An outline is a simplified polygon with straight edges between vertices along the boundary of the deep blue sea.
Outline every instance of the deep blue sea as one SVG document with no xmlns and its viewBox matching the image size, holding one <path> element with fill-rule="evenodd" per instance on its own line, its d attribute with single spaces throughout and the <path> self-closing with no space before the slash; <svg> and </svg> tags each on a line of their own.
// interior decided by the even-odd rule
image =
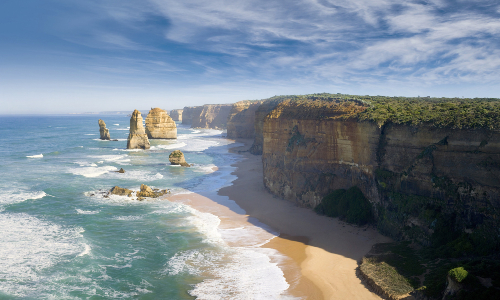
<svg viewBox="0 0 500 300">
<path fill-rule="evenodd" d="M 279 299 L 289 298 L 282 294 L 288 287 L 281 271 L 270 257 L 277 254 L 250 247 L 228 247 L 227 240 L 232 234 L 225 235 L 218 226 L 220 221 L 218 217 L 207 212 L 201 212 L 185 204 L 155 199 L 140 201 L 120 196 L 104 197 L 98 192 L 108 190 L 116 185 L 134 190 L 145 184 L 154 188 L 171 189 L 173 194 L 214 194 L 222 187 L 230 185 L 235 178 L 231 173 L 235 169 L 230 165 L 240 159 L 239 155 L 227 153 L 235 144 L 224 138 L 224 131 L 193 129 L 178 124 L 178 140 L 151 140 L 151 150 L 126 150 L 129 120 L 126 115 L 73 115 L 69 116 L 0 116 L 0 299 Z M 183 150 L 187 162 L 195 165 L 189 168 L 169 165 L 168 156 L 175 149 Z M 99 141 L 98 118 L 105 120 L 113 141 Z M 236 238 L 244 238 L 246 233 L 240 230 Z M 113 172 L 123 167 L 127 173 L 122 174 Z"/>
</svg>

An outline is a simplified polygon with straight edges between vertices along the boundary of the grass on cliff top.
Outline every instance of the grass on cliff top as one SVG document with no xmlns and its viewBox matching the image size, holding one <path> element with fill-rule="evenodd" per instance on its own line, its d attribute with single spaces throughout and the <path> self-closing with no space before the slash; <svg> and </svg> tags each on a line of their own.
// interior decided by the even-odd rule
<svg viewBox="0 0 500 300">
<path fill-rule="evenodd" d="M 459 129 L 468 128 L 485 128 L 495 130 L 500 130 L 500 99 L 492 98 L 439 98 L 367 96 L 321 93 L 323 94 L 296 95 L 276 96 L 265 100 L 269 103 L 279 104 L 288 100 L 287 104 L 292 106 L 290 111 L 283 105 L 277 108 L 279 113 L 274 115 L 285 117 L 289 114 L 294 115 L 298 110 L 292 108 L 299 108 L 301 112 L 301 118 L 308 119 L 351 118 L 375 122 L 380 126 L 388 123 L 418 125 L 426 123 L 438 127 L 455 128 Z"/>
</svg>

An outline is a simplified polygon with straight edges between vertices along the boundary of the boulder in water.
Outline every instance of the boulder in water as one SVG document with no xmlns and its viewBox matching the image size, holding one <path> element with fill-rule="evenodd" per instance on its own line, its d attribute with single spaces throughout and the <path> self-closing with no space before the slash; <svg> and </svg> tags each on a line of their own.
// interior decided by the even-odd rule
<svg viewBox="0 0 500 300">
<path fill-rule="evenodd" d="M 122 196 L 126 196 L 131 197 L 133 191 L 125 188 L 121 188 L 117 186 L 115 186 L 108 192 L 111 194 Z"/>
<path fill-rule="evenodd" d="M 99 128 L 100 134 L 100 139 L 103 140 L 110 140 L 110 136 L 109 131 L 106 127 L 106 125 L 104 121 L 100 119 L 99 118 L 98 122 L 100 129 Z"/>
<path fill-rule="evenodd" d="M 136 193 L 137 197 L 137 200 L 141 201 L 142 200 L 146 197 L 155 198 L 159 197 L 168 193 L 170 191 L 166 190 L 162 190 L 156 189 L 154 190 L 152 189 L 148 186 L 144 184 L 141 184 L 140 191 Z"/>
<path fill-rule="evenodd" d="M 184 167 L 190 167 L 190 165 L 185 161 L 184 154 L 179 150 L 174 150 L 169 156 L 169 160 L 172 166 L 173 165 L 180 165 Z"/>
<path fill-rule="evenodd" d="M 148 137 L 145 132 L 143 124 L 143 119 L 140 112 L 138 110 L 134 110 L 131 117 L 130 122 L 130 130 L 127 142 L 127 149 L 150 149 L 150 143 Z"/>
</svg>

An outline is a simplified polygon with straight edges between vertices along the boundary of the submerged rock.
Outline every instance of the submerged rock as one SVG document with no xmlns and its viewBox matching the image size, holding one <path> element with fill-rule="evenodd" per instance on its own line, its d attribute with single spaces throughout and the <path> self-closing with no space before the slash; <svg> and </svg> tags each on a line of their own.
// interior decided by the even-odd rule
<svg viewBox="0 0 500 300">
<path fill-rule="evenodd" d="M 149 139 L 177 139 L 177 128 L 175 123 L 172 119 L 167 113 L 167 112 L 159 108 L 152 108 L 149 112 L 147 116 L 145 121 L 146 127 L 145 131 Z"/>
<path fill-rule="evenodd" d="M 180 150 L 174 150 L 169 156 L 169 160 L 172 166 L 173 165 L 180 165 L 184 167 L 190 167 L 190 163 L 189 165 L 185 160 L 184 155 Z"/>
<path fill-rule="evenodd" d="M 143 124 L 143 119 L 140 112 L 138 110 L 134 110 L 131 117 L 130 122 L 130 130 L 127 142 L 127 149 L 150 149 L 150 143 L 145 131 Z"/>
<path fill-rule="evenodd" d="M 133 192 L 134 191 L 125 188 L 121 188 L 117 186 L 115 186 L 108 192 L 111 194 L 122 196 L 126 196 L 131 197 Z"/>
<path fill-rule="evenodd" d="M 115 171 L 113 172 L 121 173 L 125 173 L 125 170 L 122 168 L 119 169 L 121 170 Z"/>
<path fill-rule="evenodd" d="M 99 128 L 100 134 L 100 139 L 103 140 L 110 140 L 110 136 L 109 131 L 106 127 L 106 125 L 104 121 L 100 119 L 99 118 L 98 122 L 100 129 Z"/>
</svg>

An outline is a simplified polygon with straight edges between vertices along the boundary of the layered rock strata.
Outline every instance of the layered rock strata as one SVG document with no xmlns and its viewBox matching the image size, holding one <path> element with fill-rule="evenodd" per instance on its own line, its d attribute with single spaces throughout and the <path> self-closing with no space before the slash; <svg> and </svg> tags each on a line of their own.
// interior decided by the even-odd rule
<svg viewBox="0 0 500 300">
<path fill-rule="evenodd" d="M 203 128 L 222 129 L 226 129 L 229 113 L 231 112 L 232 106 L 231 104 L 211 104 L 207 105 L 204 105 L 198 115 L 197 114 L 193 114 L 191 126 L 193 128 Z"/>
<path fill-rule="evenodd" d="M 306 207 L 315 207 L 327 193 L 333 190 L 358 186 L 373 205 L 378 227 L 382 232 L 397 239 L 411 239 L 426 245 L 445 232 L 452 237 L 466 234 L 472 240 L 488 240 L 484 247 L 497 247 L 500 243 L 497 232 L 500 225 L 500 132 L 487 129 L 463 129 L 441 128 L 426 124 L 416 126 L 389 123 L 379 126 L 376 122 L 359 121 L 353 112 L 365 110 L 362 103 L 336 107 L 322 102 L 305 103 L 284 101 L 267 114 L 263 123 L 263 149 L 264 183 L 267 189 L 277 195 Z"/>
<path fill-rule="evenodd" d="M 184 167 L 190 167 L 190 163 L 189 165 L 185 160 L 184 154 L 179 150 L 174 150 L 169 156 L 169 160 L 172 166 L 173 165 L 180 165 Z"/>
<path fill-rule="evenodd" d="M 227 138 L 255 138 L 255 114 L 257 110 L 263 102 L 261 99 L 257 101 L 240 101 L 233 104 L 231 111 L 228 117 L 227 126 Z"/>
<path fill-rule="evenodd" d="M 128 138 L 127 143 L 127 149 L 150 149 L 150 143 L 147 135 L 144 128 L 143 123 L 143 119 L 140 112 L 135 109 L 131 116 L 130 121 L 130 129 Z"/>
<path fill-rule="evenodd" d="M 182 115 L 182 124 L 189 125 L 190 125 L 193 123 L 193 119 L 194 117 L 198 117 L 200 116 L 203 109 L 203 106 L 194 106 L 192 107 L 184 107 Z"/>
<path fill-rule="evenodd" d="M 109 131 L 106 127 L 106 125 L 104 121 L 100 119 L 98 120 L 100 135 L 100 139 L 103 140 L 110 140 L 110 136 Z"/>
<path fill-rule="evenodd" d="M 250 153 L 257 155 L 261 155 L 263 152 L 263 140 L 264 142 L 263 133 L 264 121 L 266 117 L 277 105 L 284 100 L 265 100 L 256 110 L 254 114 L 254 142 L 250 149 L 249 148 Z"/>
<path fill-rule="evenodd" d="M 159 108 L 152 108 L 149 112 L 146 118 L 145 123 L 146 127 L 145 131 L 149 139 L 177 139 L 177 128 L 175 123 L 169 115 L 163 110 Z"/>
<path fill-rule="evenodd" d="M 182 122 L 183 114 L 183 109 L 175 109 L 170 111 L 170 117 L 175 121 L 177 121 Z"/>
</svg>

